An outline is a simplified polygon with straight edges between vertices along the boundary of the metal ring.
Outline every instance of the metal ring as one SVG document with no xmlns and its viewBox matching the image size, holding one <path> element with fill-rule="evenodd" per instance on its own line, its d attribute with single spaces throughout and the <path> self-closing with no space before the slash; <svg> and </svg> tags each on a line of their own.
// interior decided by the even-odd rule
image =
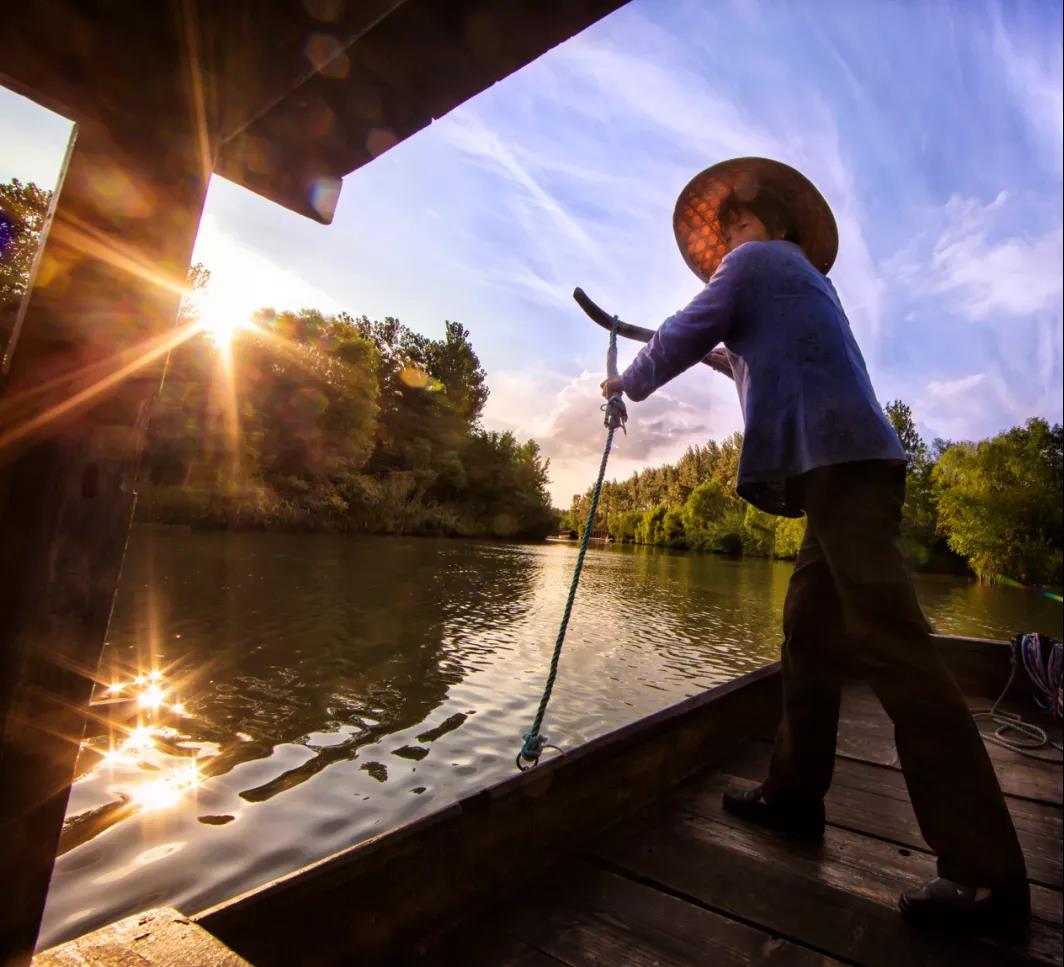
<svg viewBox="0 0 1064 967">
<path fill-rule="evenodd" d="M 525 759 L 523 752 L 519 752 L 516 758 L 516 765 L 520 772 L 529 771 L 537 765 L 539 760 L 539 756 L 531 760 L 529 760 L 531 764 L 525 765 L 522 764 Z"/>
</svg>

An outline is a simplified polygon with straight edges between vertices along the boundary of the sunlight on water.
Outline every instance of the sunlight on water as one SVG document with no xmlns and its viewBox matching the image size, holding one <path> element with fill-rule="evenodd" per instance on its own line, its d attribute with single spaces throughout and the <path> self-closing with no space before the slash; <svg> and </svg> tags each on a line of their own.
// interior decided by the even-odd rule
<svg viewBox="0 0 1064 967">
<path fill-rule="evenodd" d="M 132 801 L 144 809 L 149 810 L 163 809 L 178 804 L 186 793 L 196 789 L 200 784 L 200 778 L 198 764 L 194 762 L 170 770 L 161 778 L 148 781 L 135 788 L 132 793 Z"/>
<path fill-rule="evenodd" d="M 99 686 L 101 697 L 90 703 L 90 709 L 106 705 L 107 712 L 96 719 L 107 724 L 107 733 L 82 742 L 82 752 L 98 753 L 98 761 L 79 776 L 77 782 L 83 787 L 97 781 L 102 773 L 110 791 L 123 803 L 132 807 L 125 812 L 155 811 L 178 806 L 187 795 L 198 788 L 202 780 L 199 762 L 193 750 L 191 763 L 186 756 L 171 756 L 159 747 L 191 738 L 172 727 L 160 724 L 161 718 L 168 714 L 181 718 L 187 715 L 183 701 L 169 701 L 173 691 L 162 670 L 154 668 L 146 673 L 136 674 L 127 681 L 110 679 L 108 684 Z M 128 720 L 135 713 L 137 724 L 129 725 Z M 145 714 L 151 721 L 139 720 Z"/>
</svg>

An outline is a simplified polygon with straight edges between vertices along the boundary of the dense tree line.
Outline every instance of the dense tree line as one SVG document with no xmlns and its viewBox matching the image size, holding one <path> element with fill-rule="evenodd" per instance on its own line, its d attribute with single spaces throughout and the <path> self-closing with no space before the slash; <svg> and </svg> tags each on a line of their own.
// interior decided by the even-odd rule
<svg viewBox="0 0 1064 967">
<path fill-rule="evenodd" d="M 1062 454 L 1064 430 L 1039 418 L 979 443 L 936 440 L 929 447 L 918 434 L 909 406 L 896 400 L 885 408 L 909 457 L 906 500 L 902 526 L 903 551 L 915 568 L 927 570 L 955 570 L 969 568 L 982 580 L 1060 586 L 1064 525 L 1062 518 Z M 733 490 L 743 438 L 737 433 L 723 442 L 690 447 L 676 463 L 644 470 L 624 480 L 604 483 L 595 526 L 620 542 L 784 558 L 796 557 L 805 521 L 773 516 L 744 503 Z M 590 491 L 574 498 L 561 526 L 574 532 L 583 527 L 590 505 Z"/>
<path fill-rule="evenodd" d="M 447 321 L 442 339 L 431 339 L 390 318 L 380 321 L 312 311 L 281 312 L 262 310 L 251 329 L 239 333 L 232 346 L 232 378 L 220 371 L 225 359 L 204 335 L 192 338 L 172 353 L 162 391 L 153 413 L 143 465 L 142 516 L 153 520 L 215 526 L 499 536 L 542 536 L 555 525 L 546 488 L 548 466 L 534 441 L 518 442 L 512 434 L 484 431 L 478 421 L 487 396 L 486 376 L 461 324 Z M 237 403 L 234 413 L 226 401 L 230 392 Z"/>
</svg>

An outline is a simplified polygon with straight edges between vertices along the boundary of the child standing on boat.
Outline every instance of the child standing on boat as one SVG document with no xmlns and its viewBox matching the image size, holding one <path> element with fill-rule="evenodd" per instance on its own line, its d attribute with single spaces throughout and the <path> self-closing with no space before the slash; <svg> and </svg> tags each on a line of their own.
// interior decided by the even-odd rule
<svg viewBox="0 0 1064 967">
<path fill-rule="evenodd" d="M 746 425 L 736 490 L 744 499 L 763 510 L 808 521 L 784 605 L 782 658 L 783 711 L 768 776 L 756 789 L 724 795 L 725 809 L 802 839 L 820 840 L 825 826 L 823 801 L 832 780 L 842 680 L 851 673 L 867 679 L 893 721 L 897 750 L 921 831 L 938 858 L 939 877 L 899 900 L 904 915 L 917 922 L 973 928 L 1023 929 L 1029 913 L 1029 893 L 1023 856 L 993 768 L 962 695 L 939 657 L 901 554 L 899 540 L 907 457 L 875 396 L 865 364 L 833 285 L 826 277 L 839 247 L 835 220 L 824 198 L 804 176 L 786 165 L 760 158 L 740 158 L 714 165 L 693 179 L 678 199 L 673 226 L 684 260 L 706 285 L 687 307 L 666 320 L 624 373 L 603 383 L 603 396 L 623 392 L 637 402 L 713 352 L 714 367 L 734 377 Z"/>
</svg>

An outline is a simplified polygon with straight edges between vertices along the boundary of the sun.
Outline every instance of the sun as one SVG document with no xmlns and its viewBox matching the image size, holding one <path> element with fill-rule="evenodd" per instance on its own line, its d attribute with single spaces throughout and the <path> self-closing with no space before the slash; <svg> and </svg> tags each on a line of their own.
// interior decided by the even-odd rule
<svg viewBox="0 0 1064 967">
<path fill-rule="evenodd" d="M 227 299 L 217 292 L 203 292 L 192 295 L 189 300 L 197 317 L 196 321 L 199 328 L 216 348 L 223 351 L 228 349 L 239 332 L 251 328 L 251 318 L 247 308 L 236 299 Z"/>
<path fill-rule="evenodd" d="M 224 306 L 208 304 L 201 313 L 199 324 L 201 329 L 210 341 L 218 348 L 224 348 L 230 345 L 238 332 L 249 328 L 250 321 L 238 314 L 231 311 L 227 311 Z"/>
</svg>

